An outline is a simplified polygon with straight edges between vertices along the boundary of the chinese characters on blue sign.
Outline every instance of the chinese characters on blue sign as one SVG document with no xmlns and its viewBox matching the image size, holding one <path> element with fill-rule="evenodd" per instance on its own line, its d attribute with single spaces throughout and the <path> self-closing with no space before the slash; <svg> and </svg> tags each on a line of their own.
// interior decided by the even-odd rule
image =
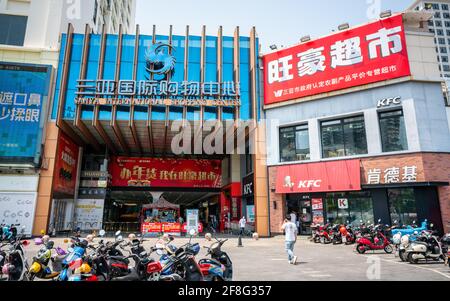
<svg viewBox="0 0 450 301">
<path fill-rule="evenodd" d="M 230 102 L 225 100 L 238 100 L 239 96 L 239 85 L 231 81 L 227 82 L 204 82 L 206 83 L 184 81 L 180 83 L 178 82 L 164 80 L 160 81 L 152 80 L 143 80 L 139 81 L 129 80 L 121 80 L 117 82 L 113 80 L 78 80 L 77 91 L 77 103 L 89 104 L 86 98 L 105 98 L 117 96 L 123 98 L 130 98 L 130 97 L 142 99 L 154 100 L 156 105 L 157 99 L 177 98 L 180 97 L 191 100 L 181 103 L 175 102 L 171 105 L 190 105 L 194 106 L 203 105 L 200 99 L 196 102 L 194 98 L 213 99 L 217 99 L 216 105 L 220 105 L 219 101 L 223 101 L 223 106 L 236 106 L 241 105 L 239 101 Z M 134 103 L 135 105 L 148 104 L 139 100 Z"/>
<path fill-rule="evenodd" d="M 42 131 L 45 117 L 43 116 L 47 103 L 51 70 L 51 67 L 45 66 L 5 63 L 0 63 L 0 161 L 11 163 L 38 163 L 41 149 Z"/>
</svg>

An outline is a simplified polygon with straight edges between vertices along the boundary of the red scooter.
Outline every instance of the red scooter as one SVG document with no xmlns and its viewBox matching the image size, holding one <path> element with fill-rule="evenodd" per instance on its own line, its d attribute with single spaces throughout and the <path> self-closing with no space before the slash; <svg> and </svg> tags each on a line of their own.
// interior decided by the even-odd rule
<svg viewBox="0 0 450 301">
<path fill-rule="evenodd" d="M 388 254 L 392 254 L 394 251 L 390 241 L 383 232 L 382 225 L 378 225 L 373 228 L 371 235 L 366 235 L 362 237 L 357 239 L 357 245 L 356 249 L 359 254 L 363 254 L 369 250 L 384 250 Z"/>
<path fill-rule="evenodd" d="M 331 226 L 330 224 L 326 224 L 326 225 L 320 228 L 320 243 L 325 244 L 329 244 L 332 242 L 331 231 L 332 231 Z"/>
</svg>

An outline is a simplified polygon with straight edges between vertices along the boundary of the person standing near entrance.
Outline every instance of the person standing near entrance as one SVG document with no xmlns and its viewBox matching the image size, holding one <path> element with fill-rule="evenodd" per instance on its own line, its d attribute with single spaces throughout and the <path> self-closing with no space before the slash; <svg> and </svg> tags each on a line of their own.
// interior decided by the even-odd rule
<svg viewBox="0 0 450 301">
<path fill-rule="evenodd" d="M 240 229 L 240 234 L 238 235 L 243 236 L 245 230 L 246 224 L 247 222 L 245 217 L 244 216 L 240 219 L 239 223 Z"/>
<path fill-rule="evenodd" d="M 297 262 L 297 256 L 295 256 L 294 251 L 294 247 L 297 240 L 298 229 L 297 228 L 296 224 L 292 222 L 291 217 L 291 215 L 288 215 L 285 220 L 282 226 L 282 231 L 284 231 L 285 235 L 285 248 L 288 255 L 288 259 L 289 263 L 295 265 Z"/>
</svg>

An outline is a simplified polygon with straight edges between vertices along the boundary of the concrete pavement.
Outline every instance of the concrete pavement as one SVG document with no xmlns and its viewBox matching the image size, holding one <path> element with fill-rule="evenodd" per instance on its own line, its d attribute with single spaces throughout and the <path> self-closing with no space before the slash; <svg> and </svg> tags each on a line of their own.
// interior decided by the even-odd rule
<svg viewBox="0 0 450 301">
<path fill-rule="evenodd" d="M 234 267 L 234 280 L 239 281 L 450 281 L 450 268 L 442 263 L 434 263 L 413 265 L 401 262 L 399 258 L 380 251 L 363 255 L 358 254 L 355 250 L 355 246 L 337 245 L 339 246 L 315 244 L 310 242 L 305 238 L 300 238 L 296 245 L 295 252 L 299 258 L 299 263 L 295 266 L 289 264 L 284 249 L 284 242 L 283 237 L 275 237 L 275 238 L 255 240 L 243 239 L 244 247 L 238 248 L 238 238 L 230 238 L 223 248 L 231 257 Z M 27 256 L 30 261 L 40 247 L 31 245 L 27 247 Z M 194 238 L 193 242 L 199 242 L 203 247 L 211 244 L 203 238 Z M 150 238 L 145 243 L 146 250 L 155 244 L 158 239 Z M 188 242 L 187 238 L 176 238 L 174 243 L 178 246 Z M 55 246 L 67 247 L 62 237 L 55 240 Z M 202 250 L 197 259 L 204 257 L 206 251 Z"/>
</svg>

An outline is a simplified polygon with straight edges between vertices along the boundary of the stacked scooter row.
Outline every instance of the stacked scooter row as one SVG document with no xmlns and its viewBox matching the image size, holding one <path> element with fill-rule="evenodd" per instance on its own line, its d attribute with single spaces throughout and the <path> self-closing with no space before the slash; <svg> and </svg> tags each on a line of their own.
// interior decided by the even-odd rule
<svg viewBox="0 0 450 301">
<path fill-rule="evenodd" d="M 29 243 L 18 237 L 3 244 L 1 249 L 8 244 L 10 252 L 4 251 L 6 260 L 0 262 L 2 269 L 0 276 L 3 280 L 16 281 L 50 280 L 59 281 L 174 281 L 231 281 L 233 276 L 233 267 L 231 259 L 226 252 L 222 251 L 222 246 L 228 240 L 220 240 L 216 238 L 209 247 L 205 247 L 208 258 L 197 261 L 196 257 L 200 252 L 201 248 L 198 243 L 192 243 L 192 239 L 195 234 L 191 232 L 189 242 L 179 247 L 174 246 L 174 237 L 165 236 L 147 251 L 144 247 L 145 238 L 131 234 L 126 241 L 117 231 L 114 241 L 107 241 L 103 238 L 106 233 L 102 230 L 99 238 L 94 238 L 91 234 L 84 239 L 79 237 L 71 237 L 67 251 L 59 247 L 55 248 L 54 242 L 47 236 L 35 239 L 34 243 L 41 247 L 29 267 L 24 254 L 24 247 Z M 14 253 L 20 254 L 20 262 L 10 256 Z"/>
<path fill-rule="evenodd" d="M 369 251 L 383 250 L 385 253 L 398 255 L 402 261 L 416 264 L 423 260 L 428 261 L 444 261 L 445 265 L 449 265 L 450 259 L 450 253 L 449 249 L 450 239 L 450 234 L 447 234 L 442 237 L 437 237 L 437 231 L 433 230 L 434 225 L 425 220 L 418 228 L 414 221 L 412 225 L 406 225 L 400 226 L 396 221 L 392 227 L 382 224 L 380 219 L 377 225 L 372 224 L 367 225 L 361 220 L 359 226 L 345 225 L 317 225 L 313 227 L 313 237 L 310 239 L 316 243 L 329 244 L 343 244 L 350 245 L 356 243 L 356 250 L 359 254 L 363 254 Z"/>
<path fill-rule="evenodd" d="M 433 224 L 428 225 L 427 221 L 424 221 L 419 228 L 414 225 L 401 228 L 392 229 L 392 241 L 396 250 L 396 255 L 398 255 L 402 261 L 414 264 L 424 261 L 438 262 L 443 260 L 446 265 L 449 265 L 450 253 L 449 247 L 450 243 L 450 233 L 445 234 L 443 237 L 439 237 L 437 231 L 433 230 Z"/>
</svg>

